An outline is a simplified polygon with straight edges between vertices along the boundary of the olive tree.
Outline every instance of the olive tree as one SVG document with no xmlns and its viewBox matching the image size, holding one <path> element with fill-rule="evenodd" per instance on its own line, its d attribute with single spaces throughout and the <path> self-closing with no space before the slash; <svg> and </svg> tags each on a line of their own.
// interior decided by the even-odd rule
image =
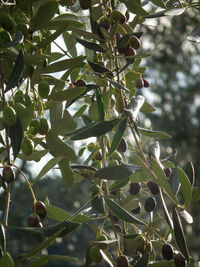
<svg viewBox="0 0 200 267">
<path fill-rule="evenodd" d="M 191 9 L 195 12 L 199 12 L 199 3 L 192 1 L 169 1 L 159 0 L 141 1 L 120 1 L 98 0 L 94 1 L 52 0 L 1 1 L 0 12 L 0 70 L 1 80 L 0 157 L 2 170 L 1 179 L 1 193 L 7 196 L 3 208 L 0 235 L 0 266 L 42 266 L 53 259 L 58 260 L 60 256 L 43 255 L 42 251 L 54 241 L 87 224 L 95 236 L 95 240 L 90 240 L 85 251 L 85 266 L 101 264 L 120 267 L 133 266 L 195 266 L 196 258 L 191 255 L 185 234 L 185 222 L 191 224 L 193 219 L 189 212 L 192 205 L 200 199 L 199 187 L 194 186 L 195 178 L 193 164 L 189 161 L 183 169 L 175 160 L 176 150 L 163 158 L 160 149 L 160 143 L 172 136 L 162 131 L 154 130 L 157 125 L 151 125 L 148 119 L 148 113 L 155 112 L 156 108 L 143 97 L 150 87 L 143 59 L 152 56 L 142 47 L 143 33 L 140 29 L 140 24 L 144 27 L 146 19 L 155 19 L 159 17 L 181 15 Z M 45 199 L 40 199 L 35 189 L 47 172 L 55 168 L 59 170 L 65 187 L 73 187 L 73 184 L 85 180 L 90 183 L 88 201 L 72 214 L 51 203 L 51 194 Z M 27 184 L 27 194 L 31 195 L 33 204 L 30 208 L 30 215 L 26 220 L 28 225 L 20 226 L 9 220 L 9 209 L 13 194 L 12 185 L 18 181 L 20 175 Z M 6 250 L 7 232 L 15 229 L 19 235 L 29 235 L 38 234 L 43 240 L 28 252 L 15 255 Z M 42 158 L 47 160 L 42 165 L 32 181 L 20 168 L 21 160 L 32 161 L 33 169 Z M 198 42 L 199 25 L 188 36 L 188 41 Z M 44 220 L 48 217 L 54 220 L 54 224 L 46 225 Z M 77 260 L 67 255 L 60 258 L 66 261 Z"/>
</svg>

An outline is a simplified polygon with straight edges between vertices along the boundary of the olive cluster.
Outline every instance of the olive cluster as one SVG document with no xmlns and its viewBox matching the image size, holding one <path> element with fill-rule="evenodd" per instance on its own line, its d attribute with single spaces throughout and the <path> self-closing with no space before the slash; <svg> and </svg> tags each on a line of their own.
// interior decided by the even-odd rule
<svg viewBox="0 0 200 267">
<path fill-rule="evenodd" d="M 30 215 L 27 220 L 27 225 L 30 227 L 43 227 L 41 220 L 42 220 L 46 217 L 47 213 L 47 210 L 45 204 L 41 201 L 37 200 L 39 201 L 36 201 L 33 207 L 33 213 L 31 214 Z"/>
<path fill-rule="evenodd" d="M 179 252 L 174 252 L 174 251 L 173 247 L 169 244 L 164 244 L 162 247 L 162 255 L 165 260 L 174 260 L 174 263 L 176 267 L 185 267 L 186 265 L 186 261 L 183 255 Z"/>
</svg>

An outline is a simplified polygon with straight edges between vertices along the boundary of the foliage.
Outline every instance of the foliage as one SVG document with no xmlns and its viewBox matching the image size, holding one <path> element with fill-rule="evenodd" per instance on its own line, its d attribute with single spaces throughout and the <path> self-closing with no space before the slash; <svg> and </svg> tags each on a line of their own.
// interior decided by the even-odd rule
<svg viewBox="0 0 200 267">
<path fill-rule="evenodd" d="M 160 17 L 181 15 L 191 9 L 199 11 L 199 4 L 194 1 L 164 1 L 160 0 L 142 1 L 82 1 L 60 0 L 30 1 L 22 0 L 15 3 L 9 1 L 0 3 L 0 20 L 2 39 L 0 45 L 1 100 L 0 105 L 2 115 L 0 122 L 1 133 L 0 138 L 1 145 L 0 152 L 2 172 L 1 181 L 2 191 L 6 196 L 0 232 L 0 265 L 13 266 L 41 266 L 55 258 L 51 254 L 44 256 L 41 252 L 56 240 L 87 224 L 97 239 L 89 241 L 85 259 L 85 266 L 104 261 L 107 266 L 120 266 L 122 259 L 131 266 L 176 266 L 180 261 L 194 267 L 194 260 L 189 251 L 182 218 L 189 224 L 193 222 L 192 217 L 189 213 L 191 207 L 199 198 L 199 188 L 194 185 L 195 178 L 193 165 L 190 161 L 184 170 L 174 162 L 175 153 L 169 154 L 163 161 L 160 157 L 160 143 L 151 139 L 169 139 L 171 136 L 164 132 L 145 127 L 140 120 L 157 109 L 139 93 L 142 88 L 148 90 L 149 85 L 145 67 L 141 65 L 142 60 L 152 56 L 141 49 L 143 34 L 139 29 L 146 19 L 156 19 Z M 42 201 L 36 198 L 36 187 L 47 173 L 55 167 L 59 169 L 64 184 L 68 187 L 85 180 L 90 182 L 90 199 L 73 214 L 54 205 L 49 201 L 50 197 Z M 20 174 L 25 180 L 33 202 L 26 226 L 13 225 L 9 220 L 10 199 L 14 193 L 11 189 Z M 35 234 L 40 236 L 41 242 L 27 252 L 21 251 L 16 255 L 11 255 L 7 249 L 6 243 L 8 230 L 14 230 L 18 233 Z M 19 166 L 20 160 L 31 161 L 35 164 L 44 156 L 48 159 L 34 179 L 30 180 Z M 188 35 L 188 40 L 198 42 L 199 29 L 198 25 Z M 170 242 L 172 250 L 169 258 L 163 246 Z M 76 259 L 68 256 L 57 256 L 57 260 L 72 261 Z M 158 187 L 158 194 L 152 198 L 154 190 L 146 184 Z M 162 207 L 163 212 L 156 212 L 157 201 Z M 46 216 L 54 220 L 54 223 L 45 224 Z M 145 210 L 143 217 L 140 213 L 141 202 Z M 166 223 L 164 229 L 158 229 L 164 219 Z M 148 154 L 144 149 L 145 142 L 149 143 Z M 128 135 L 132 137 L 128 143 L 124 138 Z M 65 48 L 59 44 L 63 39 Z M 164 249 L 163 259 L 159 256 Z M 126 155 L 131 155 L 129 163 Z"/>
</svg>

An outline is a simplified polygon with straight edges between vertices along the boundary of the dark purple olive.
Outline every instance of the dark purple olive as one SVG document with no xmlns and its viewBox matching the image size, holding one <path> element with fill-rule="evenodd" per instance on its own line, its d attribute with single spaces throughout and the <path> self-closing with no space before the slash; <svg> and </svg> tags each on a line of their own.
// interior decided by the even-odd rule
<svg viewBox="0 0 200 267">
<path fill-rule="evenodd" d="M 123 255 L 120 255 L 117 259 L 117 267 L 128 267 L 129 265 L 128 259 L 127 256 Z"/>
<path fill-rule="evenodd" d="M 170 176 L 172 172 L 170 168 L 164 168 L 163 170 L 168 178 L 169 176 L 170 178 Z"/>
<path fill-rule="evenodd" d="M 127 147 L 127 143 L 125 139 L 126 138 L 122 138 L 117 148 L 118 152 L 124 153 L 125 151 L 126 153 Z"/>
<path fill-rule="evenodd" d="M 150 84 L 149 84 L 148 80 L 147 80 L 143 78 L 142 78 L 144 85 L 145 88 L 148 88 Z"/>
<path fill-rule="evenodd" d="M 45 218 L 47 214 L 47 210 L 45 204 L 41 201 L 37 201 L 34 206 L 33 209 L 36 214 L 41 218 L 39 219 L 43 219 Z"/>
<path fill-rule="evenodd" d="M 174 263 L 176 267 L 185 267 L 186 265 L 186 261 L 182 254 L 180 253 L 178 253 L 174 255 Z"/>
<path fill-rule="evenodd" d="M 138 49 L 141 47 L 141 42 L 140 41 L 136 36 L 132 35 L 131 34 L 129 41 L 132 47 L 137 50 Z"/>
<path fill-rule="evenodd" d="M 27 226 L 30 227 L 39 227 L 40 221 L 40 217 L 36 214 L 34 213 L 30 215 L 27 220 Z"/>
<path fill-rule="evenodd" d="M 135 195 L 139 193 L 141 187 L 141 183 L 130 183 L 129 193 L 132 195 Z"/>
<path fill-rule="evenodd" d="M 146 212 L 152 212 L 156 207 L 157 203 L 155 198 L 153 197 L 148 197 L 145 201 L 144 208 Z"/>
<path fill-rule="evenodd" d="M 79 87 L 82 86 L 86 86 L 86 84 L 85 80 L 81 79 L 79 79 L 75 82 L 75 86 Z"/>
<path fill-rule="evenodd" d="M 156 195 L 160 193 L 159 188 L 159 186 L 153 181 L 148 181 L 147 185 L 149 189 L 153 195 Z"/>
<path fill-rule="evenodd" d="M 135 214 L 139 214 L 141 210 L 141 205 L 142 204 L 138 203 L 138 207 L 134 209 L 131 210 L 131 212 Z"/>
<path fill-rule="evenodd" d="M 162 254 L 164 259 L 169 260 L 173 259 L 174 255 L 173 248 L 170 244 L 164 244 L 162 247 Z"/>
</svg>

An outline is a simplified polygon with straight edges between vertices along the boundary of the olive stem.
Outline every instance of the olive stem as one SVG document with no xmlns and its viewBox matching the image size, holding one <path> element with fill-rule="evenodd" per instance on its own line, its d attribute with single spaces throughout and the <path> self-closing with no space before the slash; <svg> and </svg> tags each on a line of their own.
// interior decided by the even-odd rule
<svg viewBox="0 0 200 267">
<path fill-rule="evenodd" d="M 10 195 L 11 189 L 11 184 L 8 184 L 7 192 L 6 203 L 5 209 L 4 220 L 4 226 L 7 227 L 8 225 L 8 219 L 9 211 L 10 203 L 10 199 L 11 193 Z"/>
<path fill-rule="evenodd" d="M 31 183 L 30 183 L 22 170 L 15 165 L 13 165 L 22 175 L 24 177 L 27 184 L 29 188 L 29 191 L 30 189 L 32 196 L 34 204 L 35 202 L 36 204 L 37 200 L 35 196 L 34 191 L 33 191 Z"/>
</svg>

